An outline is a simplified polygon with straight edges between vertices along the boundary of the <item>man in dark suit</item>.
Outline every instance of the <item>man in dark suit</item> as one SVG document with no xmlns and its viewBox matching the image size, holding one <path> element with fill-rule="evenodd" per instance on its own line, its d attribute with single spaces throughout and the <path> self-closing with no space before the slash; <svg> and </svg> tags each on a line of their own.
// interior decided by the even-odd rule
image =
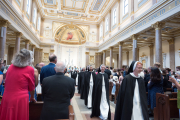
<svg viewBox="0 0 180 120">
<path fill-rule="evenodd" d="M 106 68 L 104 72 L 108 75 L 108 79 L 110 79 L 111 71 L 110 71 L 108 66 L 106 66 Z"/>
<path fill-rule="evenodd" d="M 69 111 L 68 107 L 70 104 L 70 99 L 74 96 L 75 88 L 74 84 L 75 84 L 73 79 L 64 75 L 63 73 L 64 73 L 65 66 L 63 62 L 59 62 L 61 63 L 57 63 L 55 68 L 56 74 L 52 76 L 48 77 L 43 80 L 42 87 L 42 94 L 44 97 L 44 103 L 41 115 L 41 120 L 46 120 L 63 119 L 69 119 Z"/>
<path fill-rule="evenodd" d="M 57 63 L 57 59 L 56 55 L 53 54 L 49 56 L 49 61 L 51 62 L 47 65 L 41 68 L 40 79 L 40 83 L 42 84 L 44 78 L 57 74 L 56 73 L 55 69 L 54 71 L 55 65 Z"/>
</svg>

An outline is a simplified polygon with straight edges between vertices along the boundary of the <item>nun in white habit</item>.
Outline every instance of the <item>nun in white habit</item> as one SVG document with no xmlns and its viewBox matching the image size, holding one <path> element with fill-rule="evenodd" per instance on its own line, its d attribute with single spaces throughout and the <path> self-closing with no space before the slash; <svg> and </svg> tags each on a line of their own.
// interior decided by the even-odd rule
<svg viewBox="0 0 180 120">
<path fill-rule="evenodd" d="M 101 71 L 101 72 L 97 74 L 96 79 L 95 92 L 94 101 L 92 109 L 91 119 L 93 117 L 98 117 L 103 120 L 111 120 L 111 115 L 109 99 L 109 84 L 108 75 L 104 72 L 105 70 L 105 65 L 101 65 L 100 69 Z"/>
<path fill-rule="evenodd" d="M 95 86 L 96 76 L 97 75 L 93 72 L 93 68 L 91 65 L 89 68 L 89 72 L 87 72 L 85 81 L 84 86 L 85 84 L 85 104 L 89 109 L 92 108 L 93 103 L 94 99 Z"/>
<path fill-rule="evenodd" d="M 118 95 L 116 107 L 115 114 L 115 119 L 113 120 L 149 120 L 148 113 L 147 100 L 145 87 L 144 80 L 139 74 L 142 70 L 142 63 L 138 61 L 133 61 L 128 71 L 128 73 L 125 77 L 121 85 Z"/>
</svg>

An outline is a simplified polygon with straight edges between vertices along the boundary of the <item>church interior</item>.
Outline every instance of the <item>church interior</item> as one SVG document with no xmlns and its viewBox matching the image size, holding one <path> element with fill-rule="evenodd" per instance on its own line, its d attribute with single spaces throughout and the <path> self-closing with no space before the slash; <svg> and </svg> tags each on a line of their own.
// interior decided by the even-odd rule
<svg viewBox="0 0 180 120">
<path fill-rule="evenodd" d="M 10 65 L 14 55 L 23 48 L 30 50 L 34 53 L 34 65 L 42 62 L 47 65 L 49 62 L 49 55 L 53 54 L 57 55 L 57 61 L 63 61 L 66 67 L 75 66 L 78 68 L 90 65 L 94 68 L 98 68 L 102 64 L 116 69 L 125 68 L 130 65 L 132 61 L 139 61 L 143 64 L 143 68 L 146 69 L 151 66 L 153 66 L 155 62 L 159 62 L 163 68 L 170 68 L 175 72 L 176 66 L 180 66 L 180 0 L 0 0 L 0 56 L 6 65 Z M 72 104 L 74 112 L 74 120 L 97 120 L 90 118 L 91 110 L 86 107 L 81 99 L 79 99 L 79 95 L 76 90 L 75 94 L 72 100 Z M 114 119 L 115 109 L 116 104 L 111 101 L 110 106 L 112 115 L 112 119 Z M 154 120 L 153 117 L 149 119 Z"/>
</svg>

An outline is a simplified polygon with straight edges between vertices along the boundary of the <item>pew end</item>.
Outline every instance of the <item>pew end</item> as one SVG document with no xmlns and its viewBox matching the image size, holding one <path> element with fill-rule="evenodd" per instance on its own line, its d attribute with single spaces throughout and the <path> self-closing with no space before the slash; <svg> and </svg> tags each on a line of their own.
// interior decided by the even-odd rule
<svg viewBox="0 0 180 120">
<path fill-rule="evenodd" d="M 179 118 L 179 111 L 177 107 L 177 98 L 169 98 L 169 96 L 164 94 L 156 93 L 156 107 L 154 109 L 154 120 L 170 120 L 170 118 Z"/>
</svg>

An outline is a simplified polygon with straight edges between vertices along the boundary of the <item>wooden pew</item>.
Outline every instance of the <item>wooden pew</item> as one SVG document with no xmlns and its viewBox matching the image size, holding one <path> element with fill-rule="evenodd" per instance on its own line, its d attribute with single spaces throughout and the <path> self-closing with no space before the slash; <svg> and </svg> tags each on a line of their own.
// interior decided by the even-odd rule
<svg viewBox="0 0 180 120">
<path fill-rule="evenodd" d="M 41 113 L 43 105 L 43 102 L 37 102 L 35 103 L 29 103 L 29 120 L 40 120 Z M 74 112 L 72 105 L 69 105 L 69 119 L 67 120 L 74 120 L 74 115 L 75 117 Z"/>
<path fill-rule="evenodd" d="M 179 111 L 177 107 L 177 98 L 169 98 L 169 96 L 164 94 L 156 93 L 156 107 L 154 109 L 154 120 L 170 120 L 170 118 L 179 118 Z"/>
<path fill-rule="evenodd" d="M 37 94 L 37 101 L 42 101 L 42 94 Z"/>
<path fill-rule="evenodd" d="M 172 98 L 177 98 L 177 92 L 172 92 Z"/>
<path fill-rule="evenodd" d="M 116 83 L 116 87 L 115 98 L 114 103 L 115 105 L 117 101 L 117 97 L 119 92 L 120 87 L 120 83 Z"/>
<path fill-rule="evenodd" d="M 109 100 L 112 101 L 112 95 L 111 94 L 113 86 L 113 82 L 109 82 Z"/>
<path fill-rule="evenodd" d="M 29 103 L 29 120 L 40 120 L 41 113 L 43 105 L 43 102 L 37 102 L 35 103 Z"/>
</svg>

